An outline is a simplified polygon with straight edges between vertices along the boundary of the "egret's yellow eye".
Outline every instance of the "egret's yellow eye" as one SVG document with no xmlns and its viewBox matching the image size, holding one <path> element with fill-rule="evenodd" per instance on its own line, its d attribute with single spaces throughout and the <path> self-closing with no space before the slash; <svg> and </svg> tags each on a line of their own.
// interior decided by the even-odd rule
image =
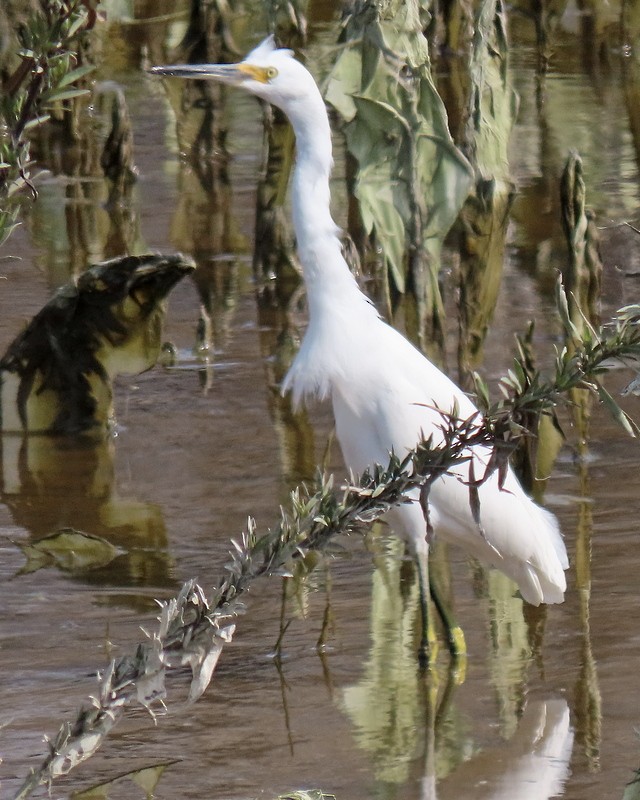
<svg viewBox="0 0 640 800">
<path fill-rule="evenodd" d="M 265 84 L 278 75 L 278 70 L 274 67 L 262 67 L 244 63 L 237 64 L 237 71 L 249 76 L 253 79 L 261 83 Z"/>
</svg>

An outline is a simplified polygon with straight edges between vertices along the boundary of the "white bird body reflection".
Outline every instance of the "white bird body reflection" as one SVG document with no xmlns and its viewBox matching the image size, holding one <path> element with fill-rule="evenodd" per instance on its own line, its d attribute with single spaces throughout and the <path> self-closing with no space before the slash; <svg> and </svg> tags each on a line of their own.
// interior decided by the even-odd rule
<svg viewBox="0 0 640 800">
<path fill-rule="evenodd" d="M 569 766 L 573 750 L 574 732 L 571 724 L 569 708 L 564 697 L 545 700 L 533 700 L 528 703 L 516 732 L 510 741 L 488 749 L 461 765 L 458 769 L 438 785 L 438 800 L 471 796 L 476 800 L 545 800 L 563 795 L 570 772 Z"/>
<path fill-rule="evenodd" d="M 329 180 L 332 164 L 331 134 L 325 104 L 313 77 L 289 50 L 276 49 L 270 36 L 240 63 L 231 65 L 180 65 L 153 68 L 157 74 L 218 80 L 239 87 L 279 107 L 289 118 L 296 136 L 297 157 L 292 182 L 292 214 L 308 299 L 309 324 L 299 351 L 284 382 L 283 391 L 291 390 L 296 405 L 306 397 L 331 398 L 338 438 L 347 467 L 357 473 L 374 464 L 387 464 L 392 451 L 401 458 L 423 438 L 432 435 L 438 441 L 443 418 L 436 409 L 451 413 L 455 406 L 463 419 L 477 412 L 470 398 L 396 330 L 383 321 L 367 297 L 360 290 L 343 257 L 337 227 L 331 216 Z M 557 603 L 565 599 L 567 556 L 555 517 L 528 498 L 510 471 L 501 491 L 496 473 L 479 488 L 481 518 L 485 540 L 470 510 L 468 487 L 462 482 L 469 477 L 467 468 L 438 480 L 430 492 L 430 513 L 436 534 L 460 545 L 486 563 L 498 567 L 517 583 L 524 598 L 532 604 Z M 400 505 L 390 513 L 390 523 L 410 544 L 421 566 L 422 588 L 426 586 L 428 544 L 425 517 L 418 502 Z M 479 449 L 474 452 L 475 476 L 482 476 L 489 451 Z"/>
</svg>

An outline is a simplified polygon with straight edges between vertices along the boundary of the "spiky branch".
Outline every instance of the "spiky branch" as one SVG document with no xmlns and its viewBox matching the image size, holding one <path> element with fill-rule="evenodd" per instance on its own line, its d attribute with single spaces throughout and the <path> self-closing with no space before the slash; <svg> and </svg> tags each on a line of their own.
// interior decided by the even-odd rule
<svg viewBox="0 0 640 800">
<path fill-rule="evenodd" d="M 402 460 L 392 454 L 387 467 L 376 465 L 336 490 L 332 477 L 319 476 L 314 486 L 295 489 L 275 528 L 260 535 L 252 518 L 238 541 L 233 541 L 230 559 L 209 600 L 194 580 L 188 581 L 175 599 L 161 604 L 158 629 L 130 655 L 113 660 L 100 680 L 99 693 L 72 723 L 64 723 L 49 744 L 49 753 L 23 784 L 15 799 L 27 798 L 39 785 L 48 784 L 93 754 L 130 704 L 139 702 L 153 714 L 164 707 L 167 674 L 188 665 L 192 673 L 188 702 L 195 702 L 207 688 L 224 644 L 232 639 L 235 628 L 234 619 L 244 611 L 242 596 L 258 577 L 290 574 L 295 563 L 312 551 L 324 551 L 337 534 L 360 532 L 398 503 L 407 502 L 407 492 L 420 487 L 425 506 L 430 486 L 440 477 L 456 470 L 470 459 L 471 447 L 493 448 L 485 473 L 469 483 L 470 505 L 478 518 L 477 486 L 493 472 L 506 470 L 509 455 L 523 438 L 532 434 L 529 420 L 543 414 L 555 414 L 559 405 L 567 402 L 567 391 L 584 386 L 597 394 L 631 435 L 636 429 L 601 384 L 601 377 L 615 361 L 640 358 L 640 306 L 624 308 L 609 325 L 597 330 L 588 325 L 578 342 L 578 333 L 565 313 L 567 297 L 559 290 L 560 314 L 574 342 L 556 354 L 555 375 L 546 379 L 533 370 L 522 350 L 515 358 L 513 368 L 500 384 L 503 399 L 490 405 L 486 386 L 478 380 L 479 398 L 486 411 L 461 421 L 455 413 L 443 414 L 439 434 L 424 441 Z"/>
</svg>

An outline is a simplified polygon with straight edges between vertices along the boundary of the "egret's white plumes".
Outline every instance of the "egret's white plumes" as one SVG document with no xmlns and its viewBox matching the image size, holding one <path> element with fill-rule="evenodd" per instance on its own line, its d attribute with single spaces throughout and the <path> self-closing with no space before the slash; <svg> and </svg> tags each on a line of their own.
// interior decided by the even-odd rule
<svg viewBox="0 0 640 800">
<path fill-rule="evenodd" d="M 299 255 L 303 267 L 309 307 L 309 325 L 299 351 L 284 382 L 283 391 L 291 390 L 296 404 L 306 396 L 331 397 L 339 440 L 347 467 L 358 473 L 375 463 L 386 464 L 392 451 L 402 458 L 424 435 L 438 436 L 443 419 L 436 409 L 451 413 L 455 404 L 462 419 L 477 411 L 466 395 L 397 331 L 383 321 L 357 285 L 343 257 L 337 229 L 330 212 L 331 135 L 325 104 L 312 76 L 289 50 L 276 49 L 270 37 L 236 65 L 158 68 L 156 72 L 187 77 L 209 77 L 241 87 L 279 107 L 291 121 L 296 137 L 297 156 L 292 189 L 293 218 Z M 430 512 L 436 534 L 462 545 L 467 551 L 500 569 L 517 582 L 524 598 L 532 604 L 563 602 L 565 588 L 566 551 L 555 518 L 528 498 L 511 472 L 502 491 L 496 474 L 479 487 L 482 534 L 473 518 L 469 501 L 467 466 L 457 474 L 437 480 L 430 493 Z M 389 518 L 397 532 L 406 538 L 423 560 L 427 552 L 426 523 L 418 501 L 395 508 Z M 489 452 L 479 449 L 474 455 L 476 476 L 482 475 Z"/>
</svg>

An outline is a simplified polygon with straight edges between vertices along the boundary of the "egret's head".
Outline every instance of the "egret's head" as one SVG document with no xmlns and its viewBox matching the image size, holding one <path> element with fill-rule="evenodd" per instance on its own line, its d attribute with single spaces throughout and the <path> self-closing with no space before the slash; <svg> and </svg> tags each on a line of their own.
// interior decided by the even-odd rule
<svg viewBox="0 0 640 800">
<path fill-rule="evenodd" d="M 239 87 L 277 106 L 286 112 L 290 112 L 295 101 L 316 87 L 313 78 L 303 65 L 294 58 L 292 50 L 276 48 L 273 37 L 270 36 L 248 54 L 242 62 L 235 64 L 211 64 L 158 66 L 151 69 L 152 74 L 194 79 L 208 79 Z"/>
</svg>

